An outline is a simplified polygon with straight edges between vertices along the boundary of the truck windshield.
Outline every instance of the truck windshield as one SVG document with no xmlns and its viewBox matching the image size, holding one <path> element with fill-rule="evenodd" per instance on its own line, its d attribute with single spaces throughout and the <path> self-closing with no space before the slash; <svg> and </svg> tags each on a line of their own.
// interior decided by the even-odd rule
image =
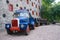
<svg viewBox="0 0 60 40">
<path fill-rule="evenodd" d="M 27 13 L 20 13 L 20 16 L 23 17 L 28 17 L 29 19 L 29 14 Z"/>
<path fill-rule="evenodd" d="M 14 14 L 13 18 L 14 16 L 14 18 L 21 17 L 28 17 L 29 19 L 29 14 L 27 13 L 21 13 L 17 14 Z"/>
</svg>

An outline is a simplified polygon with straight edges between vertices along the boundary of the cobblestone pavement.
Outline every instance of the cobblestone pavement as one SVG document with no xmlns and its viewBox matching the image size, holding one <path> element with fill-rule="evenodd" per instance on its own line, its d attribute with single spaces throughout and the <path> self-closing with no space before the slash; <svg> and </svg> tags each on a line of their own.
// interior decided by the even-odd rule
<svg viewBox="0 0 60 40">
<path fill-rule="evenodd" d="M 1 31 L 0 29 L 0 40 L 60 40 L 60 24 L 52 25 L 53 24 L 49 25 L 47 25 L 36 27 L 36 29 L 31 31 L 30 31 L 29 35 L 25 36 L 27 35 L 9 35 L 5 32 L 7 31 Z"/>
</svg>

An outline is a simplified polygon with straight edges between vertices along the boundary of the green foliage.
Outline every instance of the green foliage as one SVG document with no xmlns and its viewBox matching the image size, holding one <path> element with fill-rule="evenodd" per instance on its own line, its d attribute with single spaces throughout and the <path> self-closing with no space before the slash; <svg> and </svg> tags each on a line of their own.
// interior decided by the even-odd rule
<svg viewBox="0 0 60 40">
<path fill-rule="evenodd" d="M 55 1 L 53 0 L 43 0 L 45 3 L 49 5 L 50 4 Z"/>
<path fill-rule="evenodd" d="M 54 20 L 58 20 L 56 21 L 60 20 L 60 2 L 59 2 L 56 4 L 51 4 L 55 1 L 53 0 L 42 0 L 42 4 L 41 11 L 41 17 L 44 18 L 48 19 L 49 22 L 50 20 L 50 22 Z"/>
<path fill-rule="evenodd" d="M 55 1 L 53 0 L 42 0 L 42 6 L 44 6 L 48 8 L 51 4 L 51 3 Z"/>
<path fill-rule="evenodd" d="M 60 2 L 56 4 L 52 7 L 51 11 L 52 10 L 54 18 L 56 19 L 54 20 L 60 20 Z"/>
</svg>

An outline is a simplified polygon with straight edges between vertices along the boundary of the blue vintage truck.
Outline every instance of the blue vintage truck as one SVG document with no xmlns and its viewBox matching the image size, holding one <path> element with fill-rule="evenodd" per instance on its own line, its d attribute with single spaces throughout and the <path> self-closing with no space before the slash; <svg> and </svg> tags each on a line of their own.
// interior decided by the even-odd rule
<svg viewBox="0 0 60 40">
<path fill-rule="evenodd" d="M 18 32 L 23 32 L 27 35 L 31 29 L 35 29 L 35 20 L 31 15 L 28 10 L 25 9 L 21 10 L 20 9 L 15 11 L 13 19 L 12 18 L 11 23 L 6 23 L 5 26 L 7 33 L 10 34 Z"/>
</svg>

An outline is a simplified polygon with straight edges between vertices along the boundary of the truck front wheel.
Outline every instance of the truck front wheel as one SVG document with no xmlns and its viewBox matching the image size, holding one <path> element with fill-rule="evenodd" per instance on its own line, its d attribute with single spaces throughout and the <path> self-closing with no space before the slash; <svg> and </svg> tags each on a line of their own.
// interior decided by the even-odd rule
<svg viewBox="0 0 60 40">
<path fill-rule="evenodd" d="M 43 25 L 43 23 L 40 23 L 40 25 Z"/>
<path fill-rule="evenodd" d="M 7 34 L 11 34 L 10 35 L 13 33 L 9 30 L 7 30 Z"/>
<path fill-rule="evenodd" d="M 28 35 L 30 31 L 30 29 L 28 25 L 26 32 L 25 31 L 25 35 Z"/>
</svg>

